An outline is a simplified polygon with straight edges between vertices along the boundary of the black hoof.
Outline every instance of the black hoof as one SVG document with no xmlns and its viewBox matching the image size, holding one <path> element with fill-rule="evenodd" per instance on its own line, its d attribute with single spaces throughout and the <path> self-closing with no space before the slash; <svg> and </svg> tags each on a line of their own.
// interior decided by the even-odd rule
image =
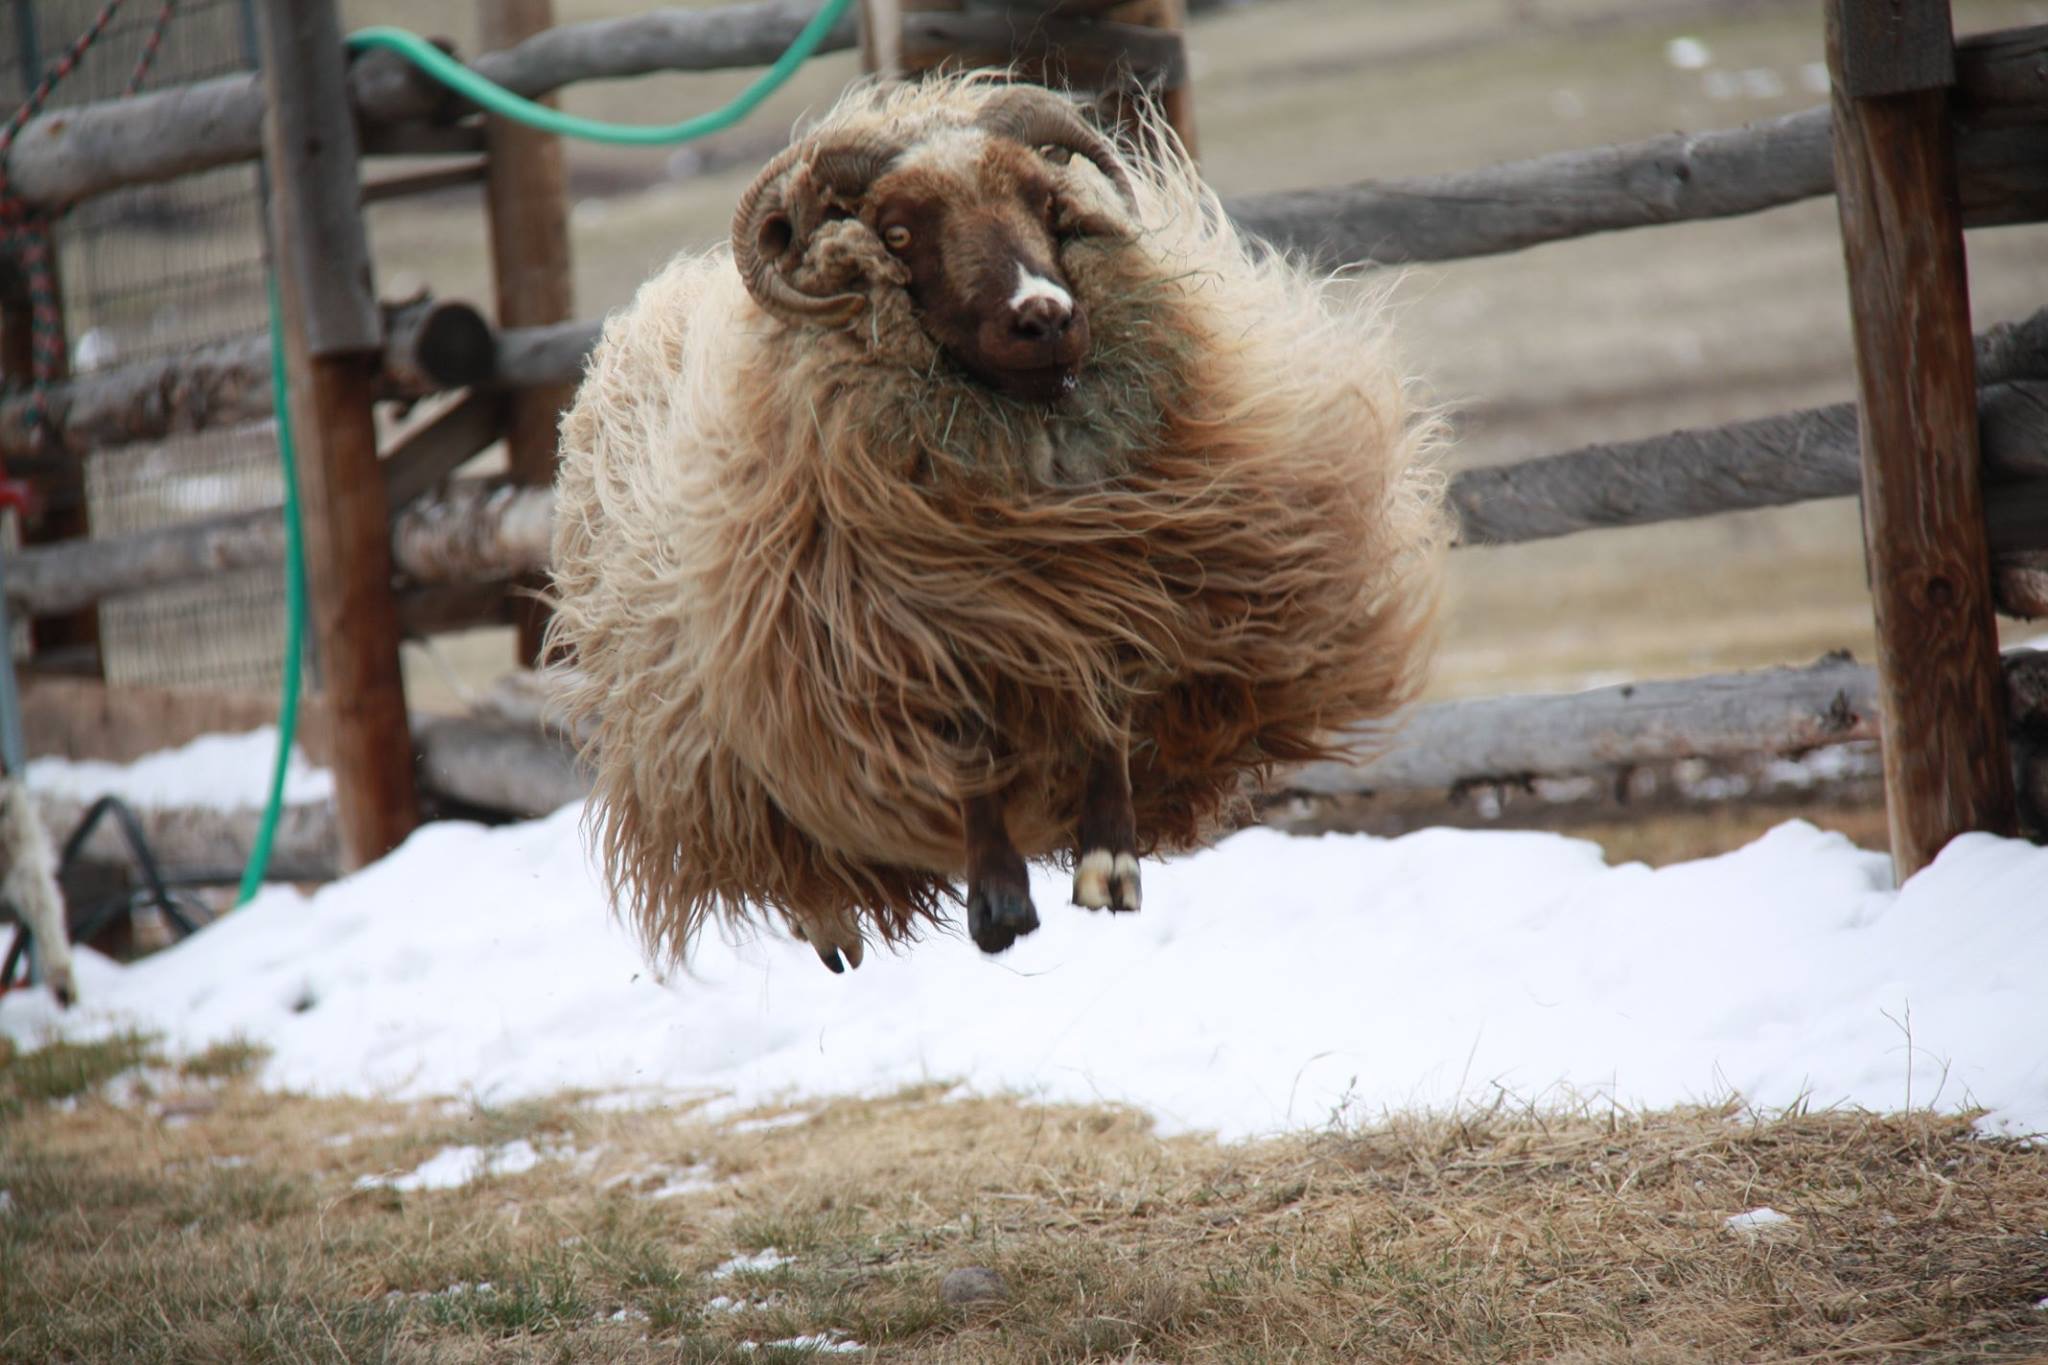
<svg viewBox="0 0 2048 1365">
<path fill-rule="evenodd" d="M 1012 946 L 1016 939 L 1035 930 L 1039 923 L 1025 879 L 994 875 L 970 885 L 967 900 L 967 919 L 970 936 L 985 953 L 999 953 Z"/>
</svg>

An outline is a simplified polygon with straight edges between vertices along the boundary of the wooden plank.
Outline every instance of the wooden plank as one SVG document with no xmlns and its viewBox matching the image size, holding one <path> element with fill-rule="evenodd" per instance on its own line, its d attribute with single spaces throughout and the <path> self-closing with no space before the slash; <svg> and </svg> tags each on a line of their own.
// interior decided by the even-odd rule
<svg viewBox="0 0 2048 1365">
<path fill-rule="evenodd" d="M 386 505 L 372 415 L 383 329 L 371 288 L 368 251 L 360 215 L 355 136 L 346 95 L 341 31 L 333 0 L 266 0 L 260 7 L 263 66 L 269 110 L 266 130 L 273 230 L 283 304 L 309 593 L 314 629 L 317 694 L 333 733 L 337 809 L 344 867 L 362 867 L 394 848 L 419 822 L 419 804 L 398 653 L 399 636 Z"/>
<path fill-rule="evenodd" d="M 1980 477 L 1975 368 L 1946 93 L 1938 89 L 1857 99 L 1850 94 L 1844 64 L 1853 0 L 1827 0 L 1827 46 L 1833 89 L 1833 146 L 1857 360 L 1866 550 L 1878 636 L 1878 671 L 1888 733 L 1885 755 L 1888 816 L 1895 864 L 1902 880 L 1927 865 L 1956 834 L 1968 831 L 2015 832 L 2016 808 L 2007 741 Z"/>
<path fill-rule="evenodd" d="M 560 139 L 493 116 L 486 121 L 488 143 L 486 197 L 497 319 L 501 329 L 568 322 L 574 313 L 565 170 Z M 504 398 L 505 433 L 510 479 L 516 484 L 533 487 L 552 486 L 557 470 L 557 423 L 576 392 L 571 384 L 559 383 L 513 390 Z M 480 44 L 487 51 L 509 48 L 549 30 L 554 26 L 553 0 L 485 0 L 479 11 Z M 516 659 L 530 667 L 540 662 L 548 615 L 538 597 L 523 593 L 513 599 L 517 620 Z M 537 590 L 545 585 L 535 579 L 524 586 Z"/>
</svg>

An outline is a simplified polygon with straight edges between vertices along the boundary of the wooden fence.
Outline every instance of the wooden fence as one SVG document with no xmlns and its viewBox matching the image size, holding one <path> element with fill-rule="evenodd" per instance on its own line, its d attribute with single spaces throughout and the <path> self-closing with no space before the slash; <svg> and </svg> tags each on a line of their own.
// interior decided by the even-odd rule
<svg viewBox="0 0 2048 1365">
<path fill-rule="evenodd" d="M 1464 545 L 1491 545 L 1862 493 L 1881 652 L 1874 669 L 1847 664 L 1422 708 L 1389 754 L 1367 768 L 1319 765 L 1284 776 L 1292 789 L 1322 793 L 1433 789 L 1682 758 L 1794 752 L 1849 740 L 1883 739 L 1895 853 L 1902 875 L 1918 869 L 1957 831 L 2015 828 L 2015 790 L 2048 800 L 2047 715 L 2001 680 L 1991 612 L 2048 615 L 2048 310 L 1972 338 L 1960 269 L 1962 228 L 2048 218 L 2048 25 L 1952 42 L 1942 0 L 1873 7 L 1829 1 L 1831 105 L 1742 128 L 1546 156 L 1466 173 L 1227 200 L 1239 223 L 1326 265 L 1461 259 L 1596 233 L 1743 214 L 1834 192 L 1840 205 L 1860 377 L 1858 402 L 1461 472 L 1450 490 Z M 267 88 L 239 77 L 29 121 L 9 163 L 15 188 L 44 204 L 259 156 L 268 140 L 302 421 L 323 702 L 334 730 L 343 867 L 377 856 L 411 827 L 418 776 L 440 795 L 523 810 L 506 772 L 550 797 L 576 784 L 559 739 L 518 724 L 408 726 L 395 662 L 400 635 L 517 620 L 530 659 L 536 626 L 519 593 L 547 564 L 552 416 L 580 373 L 598 324 L 571 320 L 559 161 L 548 144 L 477 117 L 392 58 L 344 60 L 331 3 L 265 3 Z M 1106 80 L 1118 52 L 1194 134 L 1176 7 L 1165 0 L 1012 0 L 1000 15 L 952 0 L 870 0 L 867 26 L 842 22 L 825 47 L 865 45 L 871 68 L 914 72 L 946 52 L 1006 50 L 1029 70 Z M 25 396 L 0 400 L 0 456 L 33 472 L 53 503 L 75 496 L 77 454 L 97 446 L 246 421 L 270 412 L 267 338 L 256 335 L 193 355 L 83 376 L 51 392 L 52 439 L 40 439 Z M 815 12 L 810 0 L 777 0 L 551 28 L 548 0 L 490 0 L 478 71 L 529 97 L 609 76 L 765 65 Z M 457 303 L 376 306 L 361 245 L 362 158 L 389 153 L 454 157 L 415 183 L 484 178 L 498 284 L 496 324 Z M 11 555 L 5 581 L 17 610 L 60 615 L 121 592 L 283 559 L 282 519 L 268 510 L 114 539 L 65 541 Z M 462 389 L 461 401 L 381 453 L 368 424 L 372 402 Z M 488 485 L 449 477 L 484 445 L 510 434 L 512 477 Z"/>
</svg>

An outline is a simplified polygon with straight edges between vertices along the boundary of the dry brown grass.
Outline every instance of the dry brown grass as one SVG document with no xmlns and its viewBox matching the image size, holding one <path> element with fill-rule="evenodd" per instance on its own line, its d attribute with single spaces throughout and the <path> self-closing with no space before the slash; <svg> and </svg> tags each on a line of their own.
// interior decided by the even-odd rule
<svg viewBox="0 0 2048 1365">
<path fill-rule="evenodd" d="M 671 1111 L 604 1113 L 566 1099 L 497 1109 L 352 1103 L 272 1096 L 214 1076 L 166 1078 L 140 1103 L 36 1101 L 0 1128 L 0 1359 L 197 1361 L 776 1360 L 804 1352 L 743 1346 L 839 1332 L 878 1359 L 913 1361 L 1502 1361 L 2023 1360 L 2048 1349 L 2048 1151 L 1977 1139 L 1958 1117 L 1802 1113 L 1765 1119 L 1736 1109 L 1552 1116 L 1508 1108 L 1236 1146 L 1156 1135 L 1138 1114 L 990 1099 L 944 1100 L 943 1086 L 827 1106 L 788 1126 L 748 1129 Z M 361 1175 L 411 1169 L 446 1144 L 520 1140 L 566 1154 L 530 1170 L 438 1193 L 356 1188 Z M 990 1266 L 1010 1287 L 1005 1303 L 954 1309 L 938 1297 L 947 1270 Z M 773 1269 L 710 1278 L 721 1262 L 771 1245 L 794 1259 Z M 1764 1205 L 1792 1221 L 1747 1234 L 1726 1219 Z M 687 1171 L 705 1187 L 658 1200 L 651 1191 Z"/>
</svg>

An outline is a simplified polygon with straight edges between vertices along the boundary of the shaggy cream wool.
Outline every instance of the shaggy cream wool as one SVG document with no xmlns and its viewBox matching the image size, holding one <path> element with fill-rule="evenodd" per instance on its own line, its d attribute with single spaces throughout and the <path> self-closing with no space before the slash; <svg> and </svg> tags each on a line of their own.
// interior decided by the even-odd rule
<svg viewBox="0 0 2048 1365">
<path fill-rule="evenodd" d="M 1067 854 L 1090 750 L 1127 736 L 1140 840 L 1149 849 L 1180 849 L 1210 837 L 1269 768 L 1358 749 L 1419 687 L 1430 650 L 1447 526 L 1429 456 L 1439 428 L 1412 399 L 1368 290 L 1315 276 L 1235 232 L 1184 158 L 1126 150 L 1137 218 L 1128 240 L 1084 237 L 1065 246 L 1060 264 L 1088 310 L 1095 343 L 1076 394 L 1053 410 L 1003 399 L 952 366 L 920 328 L 889 256 L 857 220 L 821 229 L 803 264 L 820 281 L 866 291 L 870 306 L 843 328 L 791 324 L 762 312 L 723 251 L 676 258 L 610 321 L 564 428 L 554 544 L 554 644 L 574 657 L 567 718 L 591 735 L 592 827 L 615 897 L 657 954 L 679 959 L 709 916 L 744 922 L 776 912 L 818 943 L 901 940 L 940 915 L 963 868 L 962 796 L 1001 788 L 1014 841 L 1027 858 Z M 979 78 L 853 92 L 813 132 L 879 127 L 913 140 L 968 123 L 995 85 Z M 1078 158 L 1058 173 L 1105 215 L 1132 216 L 1097 170 Z"/>
</svg>

